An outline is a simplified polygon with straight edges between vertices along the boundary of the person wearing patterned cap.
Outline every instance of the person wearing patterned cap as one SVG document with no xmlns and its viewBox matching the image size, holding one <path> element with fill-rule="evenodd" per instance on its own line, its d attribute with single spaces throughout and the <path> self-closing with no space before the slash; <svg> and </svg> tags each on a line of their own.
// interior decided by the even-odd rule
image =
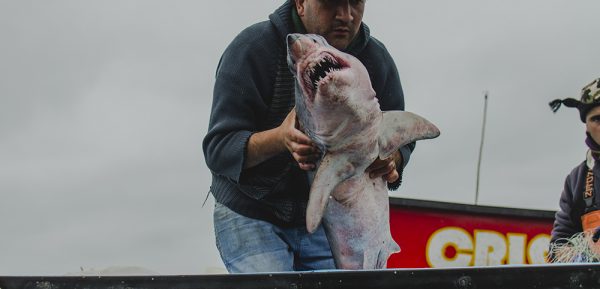
<svg viewBox="0 0 600 289">
<path fill-rule="evenodd" d="M 586 124 L 586 144 L 589 148 L 586 155 L 586 160 L 572 170 L 566 178 L 559 204 L 560 208 L 556 213 L 550 241 L 551 247 L 549 261 L 556 260 L 552 248 L 564 245 L 575 235 L 583 232 L 584 235 L 591 235 L 593 241 L 597 242 L 600 235 L 600 197 L 596 196 L 600 193 L 600 165 L 596 165 L 600 160 L 600 77 L 582 88 L 580 100 L 572 98 L 558 99 L 550 102 L 551 109 L 555 112 L 563 105 L 567 107 L 573 107 L 578 109 L 581 121 Z M 575 259 L 578 262 L 590 260 Z"/>
</svg>

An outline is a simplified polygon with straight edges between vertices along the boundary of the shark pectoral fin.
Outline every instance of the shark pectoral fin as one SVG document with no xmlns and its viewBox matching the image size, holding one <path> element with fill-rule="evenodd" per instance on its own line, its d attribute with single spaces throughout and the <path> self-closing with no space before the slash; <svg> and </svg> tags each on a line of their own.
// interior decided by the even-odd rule
<svg viewBox="0 0 600 289">
<path fill-rule="evenodd" d="M 411 112 L 399 111 L 387 111 L 383 113 L 383 119 L 379 131 L 379 157 L 382 159 L 386 158 L 399 148 L 407 144 L 418 140 L 427 139 L 431 139 L 439 136 L 440 132 L 438 128 L 426 119 Z"/>
<path fill-rule="evenodd" d="M 331 157 L 330 155 L 326 154 L 323 158 L 318 168 L 311 186 L 306 214 L 306 224 L 308 232 L 310 233 L 314 232 L 319 225 L 324 214 L 324 212 L 331 194 L 339 183 L 351 176 L 354 172 L 354 167 L 344 156 Z"/>
</svg>

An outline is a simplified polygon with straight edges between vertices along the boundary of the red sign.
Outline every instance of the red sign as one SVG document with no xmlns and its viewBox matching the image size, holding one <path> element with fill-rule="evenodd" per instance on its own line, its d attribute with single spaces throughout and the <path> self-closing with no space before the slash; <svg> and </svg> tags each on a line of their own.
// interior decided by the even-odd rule
<svg viewBox="0 0 600 289">
<path fill-rule="evenodd" d="M 411 200 L 392 199 L 390 207 L 390 222 L 392 235 L 401 248 L 401 252 L 392 255 L 388 261 L 388 268 L 458 267 L 510 264 L 539 264 L 545 262 L 553 221 L 553 212 L 476 206 Z"/>
</svg>

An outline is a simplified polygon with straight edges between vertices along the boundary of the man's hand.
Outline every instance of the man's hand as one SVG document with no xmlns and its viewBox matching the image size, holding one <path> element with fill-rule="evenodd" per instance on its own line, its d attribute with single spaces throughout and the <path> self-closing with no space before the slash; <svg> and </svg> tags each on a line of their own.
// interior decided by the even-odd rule
<svg viewBox="0 0 600 289">
<path fill-rule="evenodd" d="M 320 153 L 317 147 L 313 143 L 310 138 L 300 131 L 297 126 L 295 110 L 292 110 L 287 116 L 280 126 L 269 130 L 253 133 L 248 140 L 246 159 L 244 163 L 244 168 L 250 168 L 255 166 L 282 152 L 289 151 L 298 163 L 300 168 L 304 170 L 311 170 L 316 167 L 315 163 L 320 157 Z"/>
<path fill-rule="evenodd" d="M 298 129 L 295 109 L 293 109 L 287 116 L 283 122 L 278 128 L 281 140 L 286 149 L 291 153 L 293 157 L 298 163 L 300 168 L 304 170 L 312 170 L 316 167 L 315 162 L 319 159 L 321 154 L 317 147 L 314 144 L 311 139 Z"/>
<path fill-rule="evenodd" d="M 399 175 L 396 169 L 396 164 L 402 164 L 403 162 L 402 156 L 399 151 L 397 151 L 386 159 L 382 160 L 378 157 L 365 171 L 365 172 L 369 173 L 369 177 L 374 179 L 375 178 L 381 177 L 390 184 L 398 180 Z"/>
</svg>

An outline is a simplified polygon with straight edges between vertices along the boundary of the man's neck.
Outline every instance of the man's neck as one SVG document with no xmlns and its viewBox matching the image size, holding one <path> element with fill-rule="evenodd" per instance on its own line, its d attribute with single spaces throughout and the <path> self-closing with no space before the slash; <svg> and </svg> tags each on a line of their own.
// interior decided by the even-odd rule
<svg viewBox="0 0 600 289">
<path fill-rule="evenodd" d="M 294 26 L 294 31 L 298 33 L 306 34 L 307 32 L 305 26 L 304 26 L 300 17 L 298 14 L 296 9 L 295 6 L 292 6 L 292 19 Z"/>
</svg>

